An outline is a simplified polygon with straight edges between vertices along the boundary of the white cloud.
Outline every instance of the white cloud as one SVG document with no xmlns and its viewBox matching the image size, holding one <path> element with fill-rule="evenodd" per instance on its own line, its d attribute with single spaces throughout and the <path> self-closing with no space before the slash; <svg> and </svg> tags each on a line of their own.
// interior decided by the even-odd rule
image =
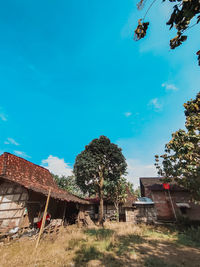
<svg viewBox="0 0 200 267">
<path fill-rule="evenodd" d="M 128 168 L 127 169 L 128 174 L 127 175 L 127 179 L 134 184 L 134 188 L 137 188 L 139 185 L 139 177 L 157 177 L 157 172 L 155 166 L 152 164 L 142 164 L 139 160 L 133 159 L 127 159 Z"/>
<path fill-rule="evenodd" d="M 173 84 L 165 83 L 164 82 L 161 86 L 165 88 L 167 90 L 176 91 L 179 89 Z"/>
<path fill-rule="evenodd" d="M 7 138 L 7 140 L 3 143 L 6 144 L 10 144 L 14 145 L 19 146 L 19 142 L 18 144 L 13 138 Z"/>
<path fill-rule="evenodd" d="M 121 32 L 121 38 L 124 39 L 133 37 L 134 30 L 136 21 L 136 13 L 134 12 L 132 12 L 129 17 L 122 29 Z"/>
<path fill-rule="evenodd" d="M 7 118 L 5 114 L 1 113 L 0 114 L 0 119 L 4 121 L 7 121 Z"/>
<path fill-rule="evenodd" d="M 123 114 L 127 117 L 129 117 L 133 114 L 131 112 L 127 112 Z"/>
<path fill-rule="evenodd" d="M 28 158 L 32 158 L 25 153 L 26 152 L 14 150 L 14 153 L 19 156 L 21 157 Z"/>
<path fill-rule="evenodd" d="M 151 99 L 149 103 L 149 105 L 154 107 L 155 111 L 156 109 L 157 111 L 162 109 L 162 105 L 163 104 L 159 103 L 158 98 L 153 98 L 155 99 Z"/>
<path fill-rule="evenodd" d="M 4 111 L 2 107 L 0 107 L 0 119 L 3 121 L 7 121 L 7 116 Z"/>
<path fill-rule="evenodd" d="M 68 176 L 72 175 L 72 169 L 69 164 L 64 161 L 64 159 L 61 159 L 55 156 L 49 155 L 50 156 L 46 159 L 42 160 L 41 165 L 42 166 L 46 168 L 51 172 L 55 174 L 60 176 L 65 175 L 63 176 Z"/>
</svg>

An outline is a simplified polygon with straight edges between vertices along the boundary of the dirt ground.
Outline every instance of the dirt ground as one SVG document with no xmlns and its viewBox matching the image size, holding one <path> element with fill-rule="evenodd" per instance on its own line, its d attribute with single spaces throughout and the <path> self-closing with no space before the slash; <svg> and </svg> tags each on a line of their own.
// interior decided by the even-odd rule
<svg viewBox="0 0 200 267">
<path fill-rule="evenodd" d="M 95 227 L 90 229 L 82 228 L 81 229 L 74 225 L 61 229 L 60 234 L 53 234 L 49 236 L 43 236 L 43 237 L 36 252 L 35 245 L 36 241 L 29 238 L 20 239 L 19 241 L 13 241 L 7 244 L 1 244 L 0 249 L 0 267 L 18 267 L 33 266 L 41 267 L 45 266 L 52 267 L 58 266 L 61 267 L 89 267 L 96 266 L 115 267 L 130 266 L 137 267 L 141 266 L 154 267 L 178 267 L 182 266 L 191 267 L 200 267 L 200 248 L 199 244 L 192 241 L 186 235 L 180 234 L 175 230 L 170 230 L 164 227 L 157 227 L 141 225 L 135 225 L 124 223 L 107 223 L 104 228 L 99 228 Z"/>
</svg>

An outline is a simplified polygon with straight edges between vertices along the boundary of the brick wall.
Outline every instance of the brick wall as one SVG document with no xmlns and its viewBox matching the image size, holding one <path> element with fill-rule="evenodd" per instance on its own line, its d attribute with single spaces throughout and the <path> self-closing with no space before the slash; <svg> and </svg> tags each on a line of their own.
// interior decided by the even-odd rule
<svg viewBox="0 0 200 267">
<path fill-rule="evenodd" d="M 200 221 L 200 205 L 194 204 L 191 200 L 191 196 L 189 192 L 183 191 L 170 191 L 170 196 L 168 192 L 169 191 L 152 191 L 151 193 L 151 197 L 154 202 L 158 220 L 173 221 L 177 218 L 178 219 L 182 217 L 186 217 L 190 220 L 195 221 Z M 186 209 L 186 214 L 182 214 L 181 210 L 180 209 L 176 204 L 177 203 L 187 203 L 191 207 Z M 171 200 L 170 198 L 171 195 Z"/>
</svg>

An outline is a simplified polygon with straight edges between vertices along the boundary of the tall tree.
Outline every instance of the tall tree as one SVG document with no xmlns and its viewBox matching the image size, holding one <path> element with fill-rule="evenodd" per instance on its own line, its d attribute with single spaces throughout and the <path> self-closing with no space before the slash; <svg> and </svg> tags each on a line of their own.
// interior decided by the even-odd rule
<svg viewBox="0 0 200 267">
<path fill-rule="evenodd" d="M 116 209 L 117 221 L 119 221 L 119 207 L 120 203 L 124 203 L 126 199 L 127 195 L 127 186 L 129 189 L 130 184 L 128 184 L 127 180 L 123 177 L 119 177 L 121 178 L 116 181 L 112 181 L 107 184 L 106 189 L 106 199 L 107 199 L 114 203 L 115 209 Z"/>
<path fill-rule="evenodd" d="M 156 162 L 155 164 L 158 170 L 158 174 L 167 177 L 170 181 L 170 179 L 174 179 L 181 185 L 188 189 L 196 200 L 200 200 L 200 91 L 194 100 L 189 101 L 184 104 L 186 120 L 185 124 L 186 130 L 179 130 L 172 134 L 172 138 L 170 142 L 165 145 L 165 154 L 161 156 L 156 155 Z"/>
<path fill-rule="evenodd" d="M 170 26 L 170 30 L 174 27 L 177 31 L 177 35 L 173 38 L 170 41 L 170 49 L 174 49 L 179 46 L 185 41 L 187 40 L 187 35 L 185 35 L 185 32 L 200 22 L 200 1 L 198 0 L 168 0 L 169 2 L 173 3 L 173 11 L 170 16 L 169 21 L 166 22 L 167 25 Z M 145 22 L 145 19 L 147 14 L 153 5 L 156 1 L 157 0 L 151 0 L 151 1 L 143 18 L 138 21 L 138 25 L 135 31 L 135 35 L 134 38 L 135 40 L 139 40 L 145 37 L 146 35 L 149 24 L 149 22 Z M 138 9 L 142 9 L 144 5 L 148 3 L 148 1 L 146 0 L 140 0 L 138 4 L 137 3 Z M 198 57 L 198 62 L 200 66 L 200 50 L 196 52 L 196 53 Z M 193 21 L 193 23 L 191 26 L 191 21 Z M 166 0 L 163 0 L 164 3 Z"/>
<path fill-rule="evenodd" d="M 93 194 L 97 194 L 100 200 L 99 217 L 99 222 L 102 226 L 103 222 L 103 199 L 105 195 L 105 183 L 116 182 L 120 179 L 121 175 L 125 174 L 127 166 L 125 159 L 120 148 L 115 144 L 111 143 L 109 139 L 104 136 L 100 136 L 99 139 L 95 139 L 85 147 L 85 150 L 80 153 L 76 158 L 74 167 L 74 171 L 76 179 L 78 185 L 84 193 Z"/>
</svg>

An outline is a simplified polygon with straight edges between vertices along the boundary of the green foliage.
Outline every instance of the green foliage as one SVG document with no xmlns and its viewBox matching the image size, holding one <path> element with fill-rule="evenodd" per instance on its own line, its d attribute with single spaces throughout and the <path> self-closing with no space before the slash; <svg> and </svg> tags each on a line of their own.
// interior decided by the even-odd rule
<svg viewBox="0 0 200 267">
<path fill-rule="evenodd" d="M 127 180 L 123 177 L 119 177 L 121 178 L 115 181 L 110 181 L 110 182 L 106 184 L 105 189 L 106 193 L 105 194 L 107 199 L 114 203 L 114 205 L 116 209 L 116 219 L 119 220 L 119 205 L 120 203 L 124 203 L 126 199 L 127 195 Z"/>
<path fill-rule="evenodd" d="M 127 185 L 129 190 L 131 194 L 134 194 L 135 192 L 133 186 L 133 184 L 131 182 L 127 181 Z"/>
<path fill-rule="evenodd" d="M 60 176 L 52 174 L 53 177 L 55 181 L 60 188 L 65 190 L 71 193 L 80 197 L 84 197 L 84 195 L 83 193 L 76 183 L 76 181 L 74 176 L 67 176 L 69 177 L 64 176 Z"/>
<path fill-rule="evenodd" d="M 105 197 L 106 187 L 112 183 L 116 183 L 120 179 L 122 175 L 126 173 L 127 164 L 120 148 L 115 144 L 111 143 L 109 139 L 101 135 L 99 139 L 95 139 L 85 147 L 85 150 L 80 153 L 76 158 L 74 169 L 77 184 L 81 189 L 84 193 L 88 193 L 90 195 L 97 194 L 100 200 L 99 217 L 99 223 L 103 225 L 103 198 Z"/>
<path fill-rule="evenodd" d="M 173 38 L 170 41 L 170 49 L 174 49 L 179 46 L 185 41 L 187 40 L 187 36 L 183 34 L 186 32 L 186 31 L 200 22 L 200 4 L 199 0 L 168 0 L 169 2 L 173 2 L 173 10 L 169 19 L 166 23 L 166 24 L 170 26 L 170 30 L 174 27 L 177 31 L 177 35 Z M 136 40 L 140 40 L 146 36 L 146 32 L 149 24 L 148 22 L 144 22 L 146 16 L 152 6 L 156 1 L 157 0 L 153 0 L 149 6 L 145 14 L 143 19 L 138 20 L 138 25 L 135 31 L 135 35 L 134 39 Z M 137 5 L 138 9 L 142 9 L 147 0 L 140 0 L 140 1 Z M 200 65 L 200 50 L 197 52 L 199 65 Z M 192 20 L 193 20 L 197 21 L 191 26 L 190 24 Z M 163 0 L 164 3 L 167 0 Z"/>
<path fill-rule="evenodd" d="M 107 185 L 106 183 L 105 189 L 106 193 L 106 198 L 112 201 L 112 202 L 116 202 L 119 203 L 124 202 L 127 196 L 127 191 L 126 193 L 127 186 L 127 182 L 125 178 L 123 177 L 122 177 L 116 181 L 110 181 Z"/>
<path fill-rule="evenodd" d="M 91 195 L 96 193 L 99 194 L 101 175 L 106 183 L 113 182 L 118 180 L 122 174 L 125 174 L 127 166 L 125 159 L 122 153 L 120 148 L 115 144 L 111 143 L 109 139 L 102 135 L 99 139 L 94 139 L 90 144 L 85 147 L 85 150 L 80 153 L 76 158 L 74 167 L 74 171 L 76 179 L 78 185 L 84 193 L 88 193 Z"/>
<path fill-rule="evenodd" d="M 172 138 L 170 142 L 165 145 L 165 154 L 160 156 L 156 155 L 156 162 L 155 164 L 159 175 L 164 176 L 170 179 L 174 178 L 178 183 L 188 189 L 196 200 L 200 200 L 200 93 L 198 93 L 195 99 L 188 102 L 184 104 L 185 110 L 186 122 L 185 124 L 186 130 L 179 130 L 172 134 Z M 161 165 L 160 162 L 160 158 L 161 160 Z"/>
<path fill-rule="evenodd" d="M 177 243 L 189 246 L 196 247 L 200 247 L 200 227 L 195 227 L 193 226 L 189 228 L 184 230 L 184 232 L 178 234 L 178 238 Z"/>
<path fill-rule="evenodd" d="M 141 197 L 140 187 L 139 187 L 135 189 L 133 193 L 136 197 Z"/>
<path fill-rule="evenodd" d="M 89 235 L 90 236 L 96 237 L 95 238 L 95 240 L 100 241 L 105 239 L 109 239 L 114 233 L 114 230 L 110 229 L 102 228 L 98 229 L 89 229 L 85 230 L 85 233 Z"/>
</svg>

